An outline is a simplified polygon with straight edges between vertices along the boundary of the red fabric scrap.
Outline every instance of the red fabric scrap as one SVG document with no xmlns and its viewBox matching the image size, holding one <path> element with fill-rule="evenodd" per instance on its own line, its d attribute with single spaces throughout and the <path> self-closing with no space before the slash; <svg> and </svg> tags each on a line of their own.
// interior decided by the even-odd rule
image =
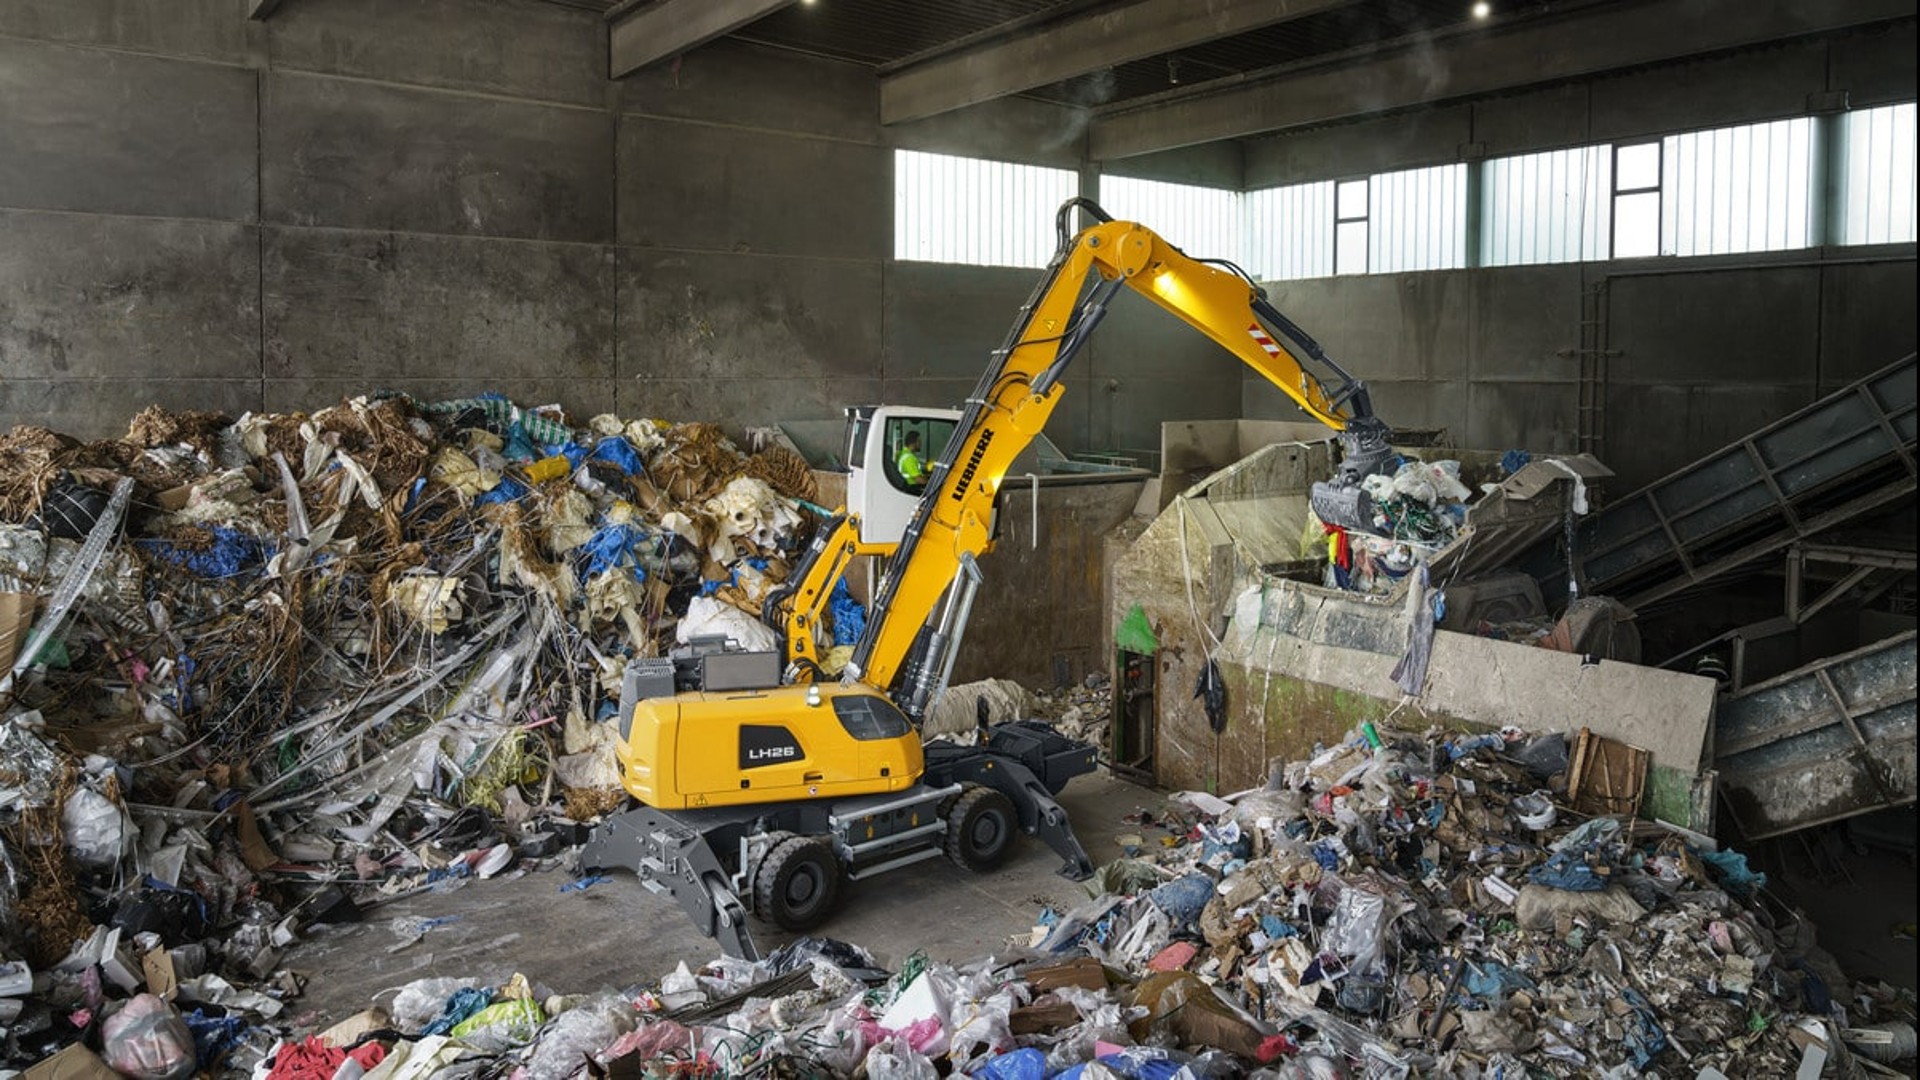
<svg viewBox="0 0 1920 1080">
<path fill-rule="evenodd" d="M 1191 942 L 1180 941 L 1172 943 L 1162 950 L 1149 961 L 1148 966 L 1151 970 L 1158 972 L 1169 972 L 1183 969 L 1197 956 L 1198 948 Z"/>
<path fill-rule="evenodd" d="M 1338 526 L 1323 523 L 1323 531 L 1329 538 L 1331 562 L 1340 569 L 1350 569 L 1352 565 L 1352 554 L 1349 537 L 1346 531 Z"/>
<path fill-rule="evenodd" d="M 284 1046 L 276 1057 L 267 1080 L 330 1080 L 341 1064 L 351 1057 L 365 1069 L 371 1070 L 386 1057 L 386 1047 L 376 1042 L 365 1043 L 349 1051 L 327 1045 L 315 1035 L 300 1042 Z"/>
</svg>

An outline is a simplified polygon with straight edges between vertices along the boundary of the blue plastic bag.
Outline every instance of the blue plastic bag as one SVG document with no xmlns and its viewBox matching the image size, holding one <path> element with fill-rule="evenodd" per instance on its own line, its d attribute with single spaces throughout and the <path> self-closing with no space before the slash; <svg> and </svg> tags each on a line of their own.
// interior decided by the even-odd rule
<svg viewBox="0 0 1920 1080">
<path fill-rule="evenodd" d="M 866 622 L 866 610 L 852 597 L 847 581 L 843 577 L 835 586 L 829 598 L 834 646 L 856 645 L 863 633 Z"/>
<path fill-rule="evenodd" d="M 650 534 L 640 526 L 629 523 L 604 526 L 598 530 L 577 550 L 580 561 L 580 576 L 582 580 L 615 568 L 628 568 L 637 582 L 646 580 L 646 572 L 639 564 L 636 549 L 651 539 Z"/>
<path fill-rule="evenodd" d="M 996 1056 L 972 1074 L 978 1080 L 1046 1080 L 1046 1057 L 1041 1051 L 1031 1047 Z"/>
<path fill-rule="evenodd" d="M 495 503 L 504 503 L 517 500 L 526 495 L 529 489 L 523 484 L 511 477 L 503 476 L 499 483 L 492 489 L 476 497 L 473 502 L 476 507 Z"/>
<path fill-rule="evenodd" d="M 1603 891 L 1608 882 L 1600 876 L 1585 861 L 1581 853 L 1571 849 L 1556 853 L 1545 863 L 1532 869 L 1528 876 L 1533 883 L 1567 891 L 1586 892 Z"/>
<path fill-rule="evenodd" d="M 1751 870 L 1744 854 L 1728 849 L 1717 851 L 1695 850 L 1694 854 L 1714 871 L 1719 883 L 1736 896 L 1747 896 L 1755 888 L 1764 886 L 1767 879 L 1765 873 Z"/>
<path fill-rule="evenodd" d="M 646 469 L 644 461 L 639 453 L 628 440 L 620 436 L 610 436 L 601 439 L 592 451 L 590 458 L 608 462 L 618 467 L 628 475 L 645 475 Z"/>
<path fill-rule="evenodd" d="M 273 547 L 246 533 L 227 526 L 216 525 L 208 529 L 213 541 L 205 548 L 198 550 L 184 548 L 165 540 L 139 540 L 138 544 L 154 555 L 203 577 L 224 578 L 236 577 L 265 562 L 273 553 Z"/>
</svg>

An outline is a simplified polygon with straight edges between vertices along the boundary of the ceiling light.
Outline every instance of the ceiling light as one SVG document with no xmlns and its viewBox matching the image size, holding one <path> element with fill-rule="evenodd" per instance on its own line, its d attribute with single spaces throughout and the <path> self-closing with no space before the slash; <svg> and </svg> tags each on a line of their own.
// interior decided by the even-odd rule
<svg viewBox="0 0 1920 1080">
<path fill-rule="evenodd" d="M 1472 17 L 1477 20 L 1485 20 L 1491 15 L 1491 4 L 1485 0 L 1479 0 L 1470 8 Z"/>
</svg>

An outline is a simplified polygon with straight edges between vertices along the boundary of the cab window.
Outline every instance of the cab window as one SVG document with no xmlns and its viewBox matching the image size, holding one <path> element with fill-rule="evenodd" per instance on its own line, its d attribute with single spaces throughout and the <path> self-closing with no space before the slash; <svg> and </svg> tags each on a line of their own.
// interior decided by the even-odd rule
<svg viewBox="0 0 1920 1080">
<path fill-rule="evenodd" d="M 884 430 L 885 472 L 890 484 L 897 490 L 917 497 L 924 492 L 924 485 L 934 463 L 943 452 L 957 425 L 957 421 L 940 418 L 890 417 Z M 917 436 L 917 445 L 913 446 L 913 463 L 908 463 L 905 453 L 909 448 L 909 435 Z M 917 465 L 917 476 L 909 474 L 914 472 Z"/>
<path fill-rule="evenodd" d="M 890 702 L 883 698 L 863 694 L 833 697 L 832 704 L 838 718 L 849 735 L 856 740 L 867 741 L 902 737 L 910 732 L 910 725 L 902 713 Z"/>
</svg>

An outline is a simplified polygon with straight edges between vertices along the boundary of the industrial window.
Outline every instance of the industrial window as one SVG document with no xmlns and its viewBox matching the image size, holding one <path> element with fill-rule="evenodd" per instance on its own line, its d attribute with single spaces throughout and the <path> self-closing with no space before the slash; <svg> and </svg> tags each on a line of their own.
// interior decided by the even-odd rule
<svg viewBox="0 0 1920 1080">
<path fill-rule="evenodd" d="M 1801 118 L 1668 136 L 1661 145 L 1661 253 L 1684 256 L 1779 250 L 1809 246 L 1811 239 L 1813 184 L 1812 120 Z"/>
<path fill-rule="evenodd" d="M 1500 266 L 1599 260 L 1607 258 L 1611 218 L 1612 152 L 1609 146 L 1592 146 L 1487 160 L 1483 182 L 1481 228 L 1483 265 Z"/>
<path fill-rule="evenodd" d="M 1055 215 L 1060 205 L 1078 193 L 1078 174 L 1067 170 L 901 150 L 895 153 L 895 257 L 904 260 L 1038 268 L 1048 265 L 1056 248 Z"/>
<path fill-rule="evenodd" d="M 1239 193 L 1232 191 L 1182 184 L 1105 175 L 1101 180 L 1099 204 L 1117 219 L 1142 223 L 1194 258 L 1217 258 L 1240 262 L 1242 258 Z"/>
<path fill-rule="evenodd" d="M 1247 235 L 1244 242 L 1245 268 L 1258 280 L 1282 280 L 1331 276 L 1334 264 L 1334 213 L 1335 185 L 1331 180 L 1251 191 L 1242 198 L 1242 213 Z"/>
<path fill-rule="evenodd" d="M 1912 242 L 1916 240 L 1916 105 L 1912 103 L 1856 111 L 1846 116 L 1843 129 L 1845 139 L 1842 243 L 1849 244 Z"/>
<path fill-rule="evenodd" d="M 1342 181 L 1336 185 L 1335 200 L 1335 274 L 1362 274 L 1367 272 L 1369 187 L 1369 180 Z"/>
<path fill-rule="evenodd" d="M 1611 240 L 1611 257 L 1626 258 L 1654 256 L 1661 252 L 1661 214 L 1662 144 L 1658 142 L 1613 146 L 1613 228 Z"/>
<path fill-rule="evenodd" d="M 1366 270 L 1377 273 L 1447 269 L 1465 267 L 1466 179 L 1467 165 L 1457 164 L 1374 175 L 1366 194 Z M 1343 241 L 1342 272 L 1347 271 Z M 1341 207 L 1344 228 L 1347 207 Z"/>
</svg>

